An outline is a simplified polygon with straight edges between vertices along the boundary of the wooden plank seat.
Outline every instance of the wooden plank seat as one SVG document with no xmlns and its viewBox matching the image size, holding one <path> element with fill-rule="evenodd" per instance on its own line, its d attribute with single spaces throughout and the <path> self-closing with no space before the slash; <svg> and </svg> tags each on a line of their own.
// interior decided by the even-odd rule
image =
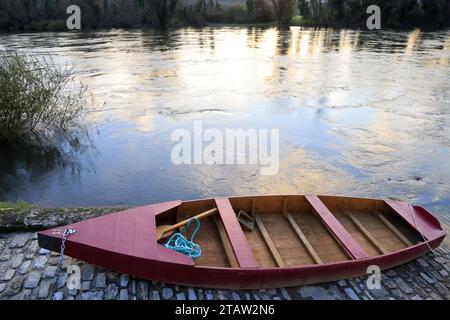
<svg viewBox="0 0 450 320">
<path fill-rule="evenodd" d="M 240 267 L 243 268 L 257 268 L 258 265 L 251 249 L 248 243 L 241 227 L 238 221 L 232 206 L 228 198 L 220 198 L 215 200 L 221 218 L 234 253 Z"/>
<path fill-rule="evenodd" d="M 359 259 L 368 258 L 369 256 L 365 251 L 355 240 L 330 211 L 323 203 L 318 196 L 312 195 L 305 196 L 307 200 L 314 210 L 321 221 L 324 225 L 336 239 L 342 247 L 349 255 L 353 259 Z"/>
</svg>

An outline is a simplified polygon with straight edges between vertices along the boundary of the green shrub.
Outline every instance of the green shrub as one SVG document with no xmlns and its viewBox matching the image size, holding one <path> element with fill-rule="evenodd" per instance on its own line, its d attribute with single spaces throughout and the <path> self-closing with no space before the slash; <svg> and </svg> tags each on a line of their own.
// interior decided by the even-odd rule
<svg viewBox="0 0 450 320">
<path fill-rule="evenodd" d="M 47 27 L 47 31 L 67 31 L 66 21 L 64 20 L 52 20 L 48 22 Z"/>
<path fill-rule="evenodd" d="M 291 25 L 295 26 L 299 26 L 302 25 L 303 20 L 302 16 L 296 15 L 297 16 L 293 16 L 291 20 Z"/>
<path fill-rule="evenodd" d="M 83 113 L 87 107 L 86 88 L 83 84 L 77 81 L 74 74 L 73 66 L 58 66 L 50 56 L 38 57 L 27 54 L 7 52 L 0 52 L 0 140 L 7 141 L 38 141 L 58 133 L 68 133 L 70 128 Z"/>
<path fill-rule="evenodd" d="M 228 21 L 236 23 L 240 23 L 245 22 L 247 16 L 247 12 L 245 6 L 241 4 L 235 4 L 228 9 L 226 15 Z"/>
<path fill-rule="evenodd" d="M 25 30 L 34 32 L 49 31 L 67 31 L 66 21 L 64 20 L 40 20 L 38 21 L 34 21 L 30 23 L 31 24 L 25 26 Z"/>
<path fill-rule="evenodd" d="M 29 24 L 30 25 L 25 26 L 25 29 L 28 31 L 45 31 L 47 28 L 48 22 L 44 20 L 45 21 L 34 21 Z"/>
<path fill-rule="evenodd" d="M 9 210 L 26 209 L 33 208 L 33 206 L 25 202 L 21 201 L 18 201 L 14 203 L 10 202 L 0 202 L 0 210 Z"/>
</svg>

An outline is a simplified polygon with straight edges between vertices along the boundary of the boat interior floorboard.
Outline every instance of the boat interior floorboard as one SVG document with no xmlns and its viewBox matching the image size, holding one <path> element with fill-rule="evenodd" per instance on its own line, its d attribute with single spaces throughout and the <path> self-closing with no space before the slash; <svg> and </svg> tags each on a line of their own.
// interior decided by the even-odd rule
<svg viewBox="0 0 450 320">
<path fill-rule="evenodd" d="M 202 255 L 195 263 L 195 265 L 202 266 L 227 267 L 232 267 L 226 255 L 224 246 L 220 236 L 220 234 L 216 224 L 212 217 L 210 217 L 201 221 L 201 226 L 194 240 L 196 244 L 200 245 L 202 251 Z M 189 239 L 195 227 L 195 223 L 192 223 L 185 236 Z M 179 215 L 179 220 L 183 220 L 189 218 L 191 215 L 186 216 L 182 215 Z"/>
<path fill-rule="evenodd" d="M 309 264 L 314 264 L 314 262 L 300 241 L 286 218 L 280 214 L 259 214 L 273 242 L 281 257 L 287 266 L 295 266 Z"/>
<path fill-rule="evenodd" d="M 387 228 L 384 224 L 376 215 L 372 214 L 367 214 L 355 213 L 355 215 L 359 220 L 383 246 L 388 252 L 392 252 L 406 248 L 406 246 L 392 231 Z"/>
<path fill-rule="evenodd" d="M 242 210 L 255 217 L 255 227 L 253 231 L 242 230 L 258 266 L 265 268 L 288 267 L 345 261 L 352 259 L 337 238 L 331 232 L 327 220 L 322 219 L 304 196 L 268 196 L 255 198 L 247 197 L 229 199 L 232 208 L 231 215 Z M 416 243 L 421 240 L 417 232 L 408 225 L 393 211 L 381 201 L 362 199 L 331 197 L 317 197 L 315 202 L 328 214 L 334 215 L 336 224 L 340 224 L 343 228 L 369 256 L 376 256 L 400 250 Z M 202 247 L 202 256 L 194 264 L 200 266 L 239 268 L 234 250 L 223 224 L 221 215 L 217 213 L 201 221 L 201 227 L 194 241 Z M 176 211 L 159 217 L 159 224 L 168 224 L 187 219 L 217 206 L 213 199 L 183 203 Z M 195 228 L 192 224 L 186 237 L 190 237 Z"/>
<path fill-rule="evenodd" d="M 269 268 L 273 267 L 277 267 L 275 260 L 266 244 L 260 231 L 256 227 L 255 230 L 250 232 L 251 231 L 243 231 L 257 261 L 260 266 Z"/>
<path fill-rule="evenodd" d="M 342 261 L 349 260 L 347 255 L 315 215 L 311 212 L 291 212 L 292 215 L 297 224 L 301 227 L 305 235 L 324 263 Z"/>
<path fill-rule="evenodd" d="M 340 212 L 334 212 L 334 214 L 337 219 L 365 251 L 371 256 L 375 256 L 379 255 L 377 250 L 370 242 L 367 238 L 358 228 L 351 220 L 346 213 Z"/>
</svg>

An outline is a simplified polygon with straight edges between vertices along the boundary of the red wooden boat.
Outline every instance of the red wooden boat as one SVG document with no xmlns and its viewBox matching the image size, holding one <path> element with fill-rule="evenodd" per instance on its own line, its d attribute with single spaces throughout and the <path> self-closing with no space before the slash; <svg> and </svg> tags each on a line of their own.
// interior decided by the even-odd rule
<svg viewBox="0 0 450 320">
<path fill-rule="evenodd" d="M 325 282 L 365 275 L 369 266 L 377 264 L 382 270 L 394 267 L 412 260 L 439 246 L 446 234 L 437 219 L 424 208 L 399 201 L 322 196 L 289 196 L 236 197 L 183 202 L 177 201 L 145 206 L 92 219 L 71 225 L 77 231 L 67 239 L 65 253 L 70 256 L 94 264 L 142 278 L 177 284 L 201 287 L 243 289 L 283 287 Z M 175 224 L 207 211 L 195 240 L 202 247 L 202 256 L 195 261 L 190 257 L 164 247 L 169 232 L 160 240 L 162 226 Z M 38 233 L 40 247 L 59 252 L 62 234 L 69 225 Z M 255 229 L 250 231 L 243 227 L 235 214 L 242 210 L 254 218 Z"/>
</svg>

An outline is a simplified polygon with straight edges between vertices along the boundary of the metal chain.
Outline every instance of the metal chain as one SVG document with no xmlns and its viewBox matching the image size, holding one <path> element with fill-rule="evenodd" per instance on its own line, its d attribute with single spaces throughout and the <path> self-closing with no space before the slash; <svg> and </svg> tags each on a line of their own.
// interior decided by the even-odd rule
<svg viewBox="0 0 450 320">
<path fill-rule="evenodd" d="M 59 274 L 61 270 L 63 265 L 66 242 L 69 236 L 77 232 L 76 231 L 73 227 L 68 227 L 64 232 L 62 238 L 60 252 L 60 257 L 57 268 L 56 275 L 57 275 L 55 284 L 52 291 L 51 298 L 53 298 L 55 292 L 58 287 L 59 278 Z"/>
</svg>

